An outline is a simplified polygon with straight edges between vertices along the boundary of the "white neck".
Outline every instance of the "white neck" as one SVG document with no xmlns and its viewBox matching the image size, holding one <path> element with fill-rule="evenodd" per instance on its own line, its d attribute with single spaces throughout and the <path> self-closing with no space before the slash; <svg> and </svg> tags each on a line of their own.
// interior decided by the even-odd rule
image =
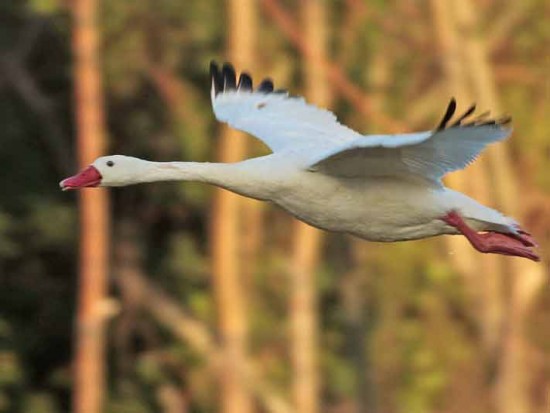
<svg viewBox="0 0 550 413">
<path fill-rule="evenodd" d="M 152 162 L 146 161 L 146 166 L 145 171 L 134 177 L 134 183 L 164 181 L 191 181 L 208 183 L 225 188 L 243 195 L 258 199 L 266 199 L 267 194 L 263 193 L 272 187 L 265 181 L 269 174 L 259 168 L 264 162 L 255 162 L 261 158 L 257 158 L 235 163 L 180 162 Z"/>
<path fill-rule="evenodd" d="M 204 182 L 218 185 L 225 176 L 224 172 L 229 164 L 215 163 L 189 162 L 147 162 L 147 173 L 137 176 L 138 182 L 177 181 L 189 181 Z"/>
</svg>

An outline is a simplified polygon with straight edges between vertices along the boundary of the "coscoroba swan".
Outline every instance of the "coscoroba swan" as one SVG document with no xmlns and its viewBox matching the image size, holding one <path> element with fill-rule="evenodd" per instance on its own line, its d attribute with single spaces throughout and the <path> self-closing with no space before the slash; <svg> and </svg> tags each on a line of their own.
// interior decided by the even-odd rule
<svg viewBox="0 0 550 413">
<path fill-rule="evenodd" d="M 464 168 L 489 144 L 507 138 L 509 118 L 489 119 L 484 115 L 473 118 L 474 106 L 451 122 L 456 109 L 455 99 L 451 100 L 439 126 L 433 131 L 394 135 L 362 135 L 339 123 L 333 113 L 308 104 L 300 97 L 293 97 L 283 90 L 274 90 L 272 80 L 264 79 L 255 90 L 250 75 L 243 73 L 237 78 L 232 66 L 226 63 L 221 69 L 211 63 L 211 96 L 213 109 L 217 119 L 259 138 L 273 151 L 269 155 L 233 163 L 153 162 L 120 155 L 100 157 L 78 174 L 62 181 L 60 185 L 64 190 L 91 187 L 121 186 L 146 182 L 177 180 L 206 182 L 252 198 L 273 202 L 308 224 L 327 230 L 348 233 L 367 240 L 388 242 L 417 239 L 443 234 L 463 234 L 478 251 L 523 257 L 536 261 L 540 259 L 533 250 L 534 240 L 516 221 L 460 193 L 445 187 L 440 180 L 446 173 Z"/>
</svg>

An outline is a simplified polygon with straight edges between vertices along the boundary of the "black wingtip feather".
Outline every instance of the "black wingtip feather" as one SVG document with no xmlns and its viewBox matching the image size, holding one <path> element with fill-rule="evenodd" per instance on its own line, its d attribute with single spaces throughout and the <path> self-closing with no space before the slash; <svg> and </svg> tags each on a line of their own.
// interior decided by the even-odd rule
<svg viewBox="0 0 550 413">
<path fill-rule="evenodd" d="M 447 128 L 464 127 L 487 126 L 503 126 L 509 124 L 512 118 L 508 116 L 497 119 L 492 119 L 488 118 L 490 112 L 485 112 L 471 119 L 471 116 L 474 112 L 476 108 L 475 104 L 471 105 L 456 121 L 449 125 L 449 122 L 456 111 L 456 100 L 452 98 L 442 119 L 436 130 L 439 131 Z"/>
<path fill-rule="evenodd" d="M 211 62 L 210 60 L 210 74 L 213 78 L 219 71 L 218 65 L 216 61 L 212 60 Z"/>
<path fill-rule="evenodd" d="M 253 84 L 251 76 L 247 73 L 243 72 L 240 76 L 237 88 L 239 90 L 248 91 L 252 91 L 253 87 Z"/>
<path fill-rule="evenodd" d="M 470 123 L 480 123 L 484 122 L 490 115 L 491 113 L 490 111 L 486 111 L 476 116 Z"/>
<path fill-rule="evenodd" d="M 472 114 L 475 110 L 476 108 L 476 104 L 473 104 L 450 126 L 452 127 L 461 126 L 462 121 Z"/>
<path fill-rule="evenodd" d="M 234 90 L 254 92 L 252 77 L 247 72 L 242 72 L 238 78 L 238 83 L 234 67 L 229 63 L 224 63 L 220 69 L 219 65 L 214 61 L 210 61 L 210 73 L 214 95 L 228 91 Z M 259 85 L 255 91 L 256 92 L 268 94 L 269 93 L 288 94 L 288 91 L 284 89 L 280 89 L 274 90 L 274 86 L 273 81 L 269 78 L 265 78 Z"/>
<path fill-rule="evenodd" d="M 215 61 L 211 61 L 210 64 L 210 73 L 213 89 L 214 87 L 214 95 L 216 95 L 221 92 L 223 91 L 223 78 L 218 65 Z"/>
<path fill-rule="evenodd" d="M 456 110 L 456 100 L 453 96 L 450 101 L 448 105 L 447 109 L 440 123 L 437 128 L 437 130 L 442 130 L 446 128 L 447 124 L 454 114 Z"/>
<path fill-rule="evenodd" d="M 237 89 L 236 88 L 236 75 L 235 71 L 233 67 L 230 63 L 224 63 L 223 67 L 222 68 L 222 75 L 223 79 L 224 91 L 233 90 Z"/>
<path fill-rule="evenodd" d="M 506 116 L 504 116 L 497 120 L 497 124 L 500 125 L 509 125 L 512 121 L 512 117 L 508 115 Z"/>
<path fill-rule="evenodd" d="M 273 92 L 274 88 L 274 85 L 272 80 L 268 78 L 265 78 L 260 84 L 257 89 L 258 92 L 265 93 L 269 93 Z"/>
</svg>

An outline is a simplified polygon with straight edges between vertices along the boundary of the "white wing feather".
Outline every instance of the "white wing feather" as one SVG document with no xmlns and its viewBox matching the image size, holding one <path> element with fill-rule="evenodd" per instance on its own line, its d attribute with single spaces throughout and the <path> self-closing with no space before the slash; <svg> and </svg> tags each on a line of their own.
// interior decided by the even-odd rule
<svg viewBox="0 0 550 413">
<path fill-rule="evenodd" d="M 218 94 L 213 100 L 213 109 L 217 119 L 227 123 L 234 128 L 250 133 L 260 139 L 274 152 L 293 147 L 297 148 L 313 144 L 320 146 L 332 146 L 360 138 L 360 134 L 340 124 L 333 113 L 308 104 L 302 98 L 290 97 L 286 94 L 279 93 L 243 92 L 237 90 Z"/>
<path fill-rule="evenodd" d="M 233 86 L 235 82 L 233 68 L 226 65 L 221 73 L 214 67 L 211 96 L 212 100 L 213 110 L 217 119 L 228 124 L 234 128 L 252 134 L 261 140 L 274 152 L 289 149 L 302 149 L 307 146 L 313 145 L 317 148 L 327 148 L 360 138 L 360 134 L 346 127 L 338 122 L 335 115 L 331 112 L 306 103 L 302 97 L 291 97 L 285 92 L 255 90 Z"/>
<path fill-rule="evenodd" d="M 510 134 L 510 129 L 498 124 L 488 125 L 456 126 L 441 130 L 399 135 L 364 136 L 358 139 L 326 151 L 311 163 L 310 170 L 337 176 L 355 177 L 416 175 L 432 181 L 437 181 L 447 173 L 464 168 L 489 144 L 506 138 Z"/>
</svg>

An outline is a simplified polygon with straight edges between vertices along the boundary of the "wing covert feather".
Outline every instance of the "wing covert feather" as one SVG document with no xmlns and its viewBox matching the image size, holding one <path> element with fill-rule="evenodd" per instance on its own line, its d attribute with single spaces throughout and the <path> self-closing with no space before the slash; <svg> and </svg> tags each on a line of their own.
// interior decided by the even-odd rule
<svg viewBox="0 0 550 413">
<path fill-rule="evenodd" d="M 485 114 L 468 122 L 463 123 L 473 113 L 475 106 L 470 107 L 457 121 L 447 127 L 456 107 L 456 102 L 452 99 L 441 123 L 435 131 L 398 135 L 363 136 L 356 140 L 328 150 L 312 162 L 309 169 L 337 176 L 355 177 L 415 175 L 433 181 L 438 181 L 447 173 L 464 168 L 475 159 L 488 144 L 499 141 L 507 137 L 511 130 L 506 126 L 510 121 L 509 117 L 496 120 L 487 119 Z"/>
</svg>

